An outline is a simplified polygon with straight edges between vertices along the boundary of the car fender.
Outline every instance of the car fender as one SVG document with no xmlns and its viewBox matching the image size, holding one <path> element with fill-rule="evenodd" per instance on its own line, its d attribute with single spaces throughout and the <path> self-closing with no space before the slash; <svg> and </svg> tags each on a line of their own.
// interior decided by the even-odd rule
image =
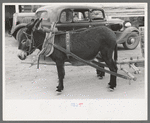
<svg viewBox="0 0 150 123">
<path fill-rule="evenodd" d="M 16 38 L 16 35 L 19 30 L 27 25 L 26 23 L 22 23 L 20 24 L 19 24 L 12 29 L 11 31 L 11 35 L 15 38 Z"/>
<path fill-rule="evenodd" d="M 129 27 L 124 30 L 125 31 L 120 31 L 116 32 L 116 35 L 117 41 L 115 41 L 119 44 L 120 44 L 124 43 L 127 39 L 128 35 L 132 33 L 137 33 L 139 36 L 139 30 L 135 27 Z"/>
</svg>

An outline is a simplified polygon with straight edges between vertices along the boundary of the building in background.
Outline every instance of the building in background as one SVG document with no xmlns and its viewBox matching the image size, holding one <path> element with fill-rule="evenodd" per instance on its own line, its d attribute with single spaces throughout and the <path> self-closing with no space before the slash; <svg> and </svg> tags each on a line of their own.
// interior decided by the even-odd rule
<svg viewBox="0 0 150 123">
<path fill-rule="evenodd" d="M 15 10 L 15 5 L 5 5 L 5 32 L 11 33 L 10 32 L 12 25 L 13 19 L 13 15 L 16 11 Z"/>
</svg>

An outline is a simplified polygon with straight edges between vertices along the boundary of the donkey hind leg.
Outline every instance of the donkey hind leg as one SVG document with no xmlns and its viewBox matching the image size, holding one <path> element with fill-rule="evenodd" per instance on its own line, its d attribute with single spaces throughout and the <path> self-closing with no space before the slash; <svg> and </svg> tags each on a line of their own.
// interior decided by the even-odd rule
<svg viewBox="0 0 150 123">
<path fill-rule="evenodd" d="M 117 72 L 117 67 L 115 62 L 113 61 L 112 56 L 112 52 L 110 52 L 110 50 L 105 51 L 107 50 L 103 51 L 105 52 L 101 52 L 102 54 L 102 56 L 105 62 L 110 70 L 110 71 L 118 73 Z M 112 75 L 110 75 L 110 82 L 107 84 L 109 84 L 109 88 L 112 89 L 114 89 L 116 86 L 116 76 Z"/>
<path fill-rule="evenodd" d="M 65 75 L 64 62 L 60 61 L 56 61 L 57 71 L 58 73 L 59 83 L 57 87 L 57 90 L 55 91 L 61 92 L 64 88 L 63 84 L 63 80 Z"/>
<path fill-rule="evenodd" d="M 105 72 L 99 71 L 101 70 L 96 69 L 97 75 L 98 78 L 99 76 L 99 79 L 103 79 L 104 75 L 105 77 Z M 102 57 L 101 52 L 99 52 L 96 57 L 96 58 L 98 61 L 99 62 L 104 62 L 103 58 Z M 98 65 L 100 67 L 104 69 L 104 66 Z"/>
<path fill-rule="evenodd" d="M 117 72 L 117 67 L 113 60 L 111 59 L 107 61 L 106 62 L 106 63 L 108 66 L 109 67 L 110 71 L 118 73 Z M 110 89 L 113 90 L 116 86 L 117 85 L 116 82 L 116 76 L 112 75 L 110 75 L 110 82 L 108 84 Z"/>
</svg>

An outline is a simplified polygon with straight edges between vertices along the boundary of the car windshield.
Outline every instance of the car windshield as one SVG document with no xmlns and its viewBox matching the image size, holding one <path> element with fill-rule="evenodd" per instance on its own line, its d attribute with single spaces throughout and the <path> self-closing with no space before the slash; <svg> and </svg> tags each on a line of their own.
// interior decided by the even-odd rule
<svg viewBox="0 0 150 123">
<path fill-rule="evenodd" d="M 36 13 L 36 18 L 48 18 L 48 14 L 47 11 L 40 11 Z"/>
</svg>

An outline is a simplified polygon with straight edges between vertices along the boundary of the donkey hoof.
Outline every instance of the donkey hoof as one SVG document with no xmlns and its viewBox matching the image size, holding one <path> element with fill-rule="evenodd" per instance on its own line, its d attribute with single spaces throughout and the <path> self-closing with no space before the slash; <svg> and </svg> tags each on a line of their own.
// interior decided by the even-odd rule
<svg viewBox="0 0 150 123">
<path fill-rule="evenodd" d="M 104 76 L 97 74 L 97 76 L 99 79 L 103 79 Z"/>
<path fill-rule="evenodd" d="M 114 91 L 114 88 L 109 88 L 109 91 L 112 92 Z"/>
<path fill-rule="evenodd" d="M 61 95 L 62 93 L 62 91 L 60 90 L 57 91 L 56 89 L 56 95 Z"/>
<path fill-rule="evenodd" d="M 110 83 L 109 85 L 108 83 L 107 87 L 110 92 L 114 91 L 116 87 L 111 87 Z"/>
<path fill-rule="evenodd" d="M 99 76 L 99 79 L 103 79 L 103 76 Z"/>
<path fill-rule="evenodd" d="M 55 90 L 58 92 L 62 92 L 63 91 L 59 89 Z"/>
<path fill-rule="evenodd" d="M 55 91 L 60 92 L 65 88 L 63 87 L 61 87 L 57 86 L 56 88 L 58 89 Z"/>
<path fill-rule="evenodd" d="M 111 87 L 111 86 L 108 88 L 110 92 L 113 92 L 114 91 L 116 87 Z"/>
</svg>

